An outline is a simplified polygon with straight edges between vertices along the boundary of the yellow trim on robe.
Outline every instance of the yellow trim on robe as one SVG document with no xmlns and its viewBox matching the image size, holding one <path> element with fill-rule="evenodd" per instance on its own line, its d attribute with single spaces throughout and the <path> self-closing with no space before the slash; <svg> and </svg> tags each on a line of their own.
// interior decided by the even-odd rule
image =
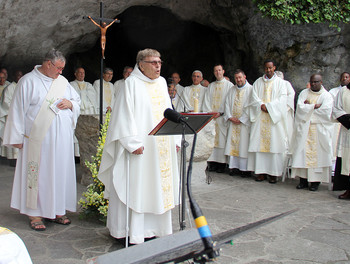
<svg viewBox="0 0 350 264">
<path fill-rule="evenodd" d="M 161 180 L 163 199 L 164 209 L 167 210 L 171 208 L 175 205 L 172 183 L 173 181 L 171 171 L 171 163 L 170 144 L 170 140 L 169 136 L 155 136 L 157 143 L 161 174 L 162 179 Z M 166 108 L 165 100 L 163 95 L 162 88 L 158 83 L 152 83 L 144 82 L 150 96 L 152 107 L 152 113 L 154 122 L 154 126 L 158 124 L 163 118 L 163 113 Z"/>
</svg>

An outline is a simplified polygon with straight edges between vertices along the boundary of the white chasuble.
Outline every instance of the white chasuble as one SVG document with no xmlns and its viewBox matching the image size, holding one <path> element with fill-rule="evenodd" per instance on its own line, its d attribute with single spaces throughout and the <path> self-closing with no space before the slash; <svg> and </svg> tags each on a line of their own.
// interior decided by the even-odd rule
<svg viewBox="0 0 350 264">
<path fill-rule="evenodd" d="M 224 118 L 229 125 L 227 135 L 227 139 L 225 149 L 225 155 L 233 156 L 238 157 L 247 158 L 248 154 L 249 132 L 250 124 L 249 119 L 246 115 L 245 108 L 247 101 L 249 101 L 252 87 L 247 81 L 243 87 L 238 87 L 236 85 L 228 92 L 226 101 L 225 102 L 225 111 Z M 239 119 L 241 123 L 239 124 L 234 124 L 227 120 L 232 117 Z"/>
<path fill-rule="evenodd" d="M 152 80 L 145 76 L 136 65 L 132 73 L 125 81 L 125 89 L 120 90 L 115 101 L 107 134 L 98 177 L 105 184 L 105 197 L 110 199 L 107 223 L 111 235 L 118 238 L 125 237 L 125 227 L 127 223 L 130 227 L 130 243 L 142 243 L 145 237 L 172 234 L 171 210 L 178 203 L 179 183 L 175 136 L 148 136 L 149 132 L 162 120 L 165 109 L 171 107 L 171 102 L 168 93 L 165 79 L 161 77 Z M 139 155 L 131 154 L 136 150 L 144 146 L 143 154 Z M 130 210 L 130 222 L 125 222 L 126 210 Z M 126 190 L 127 177 L 129 177 L 129 190 Z M 128 209 L 126 208 L 127 194 L 129 194 L 129 200 Z"/>
<path fill-rule="evenodd" d="M 339 133 L 337 148 L 337 157 L 342 157 L 342 163 L 341 174 L 349 176 L 350 172 L 350 130 L 345 127 L 341 125 Z M 345 114 L 350 114 L 350 90 L 346 87 L 342 87 L 336 97 L 333 109 L 333 117 L 336 119 Z"/>
<path fill-rule="evenodd" d="M 286 149 L 286 132 L 284 126 L 287 110 L 287 92 L 285 84 L 283 80 L 275 75 L 270 79 L 266 79 L 265 75 L 254 82 L 250 102 L 248 103 L 249 111 L 249 116 L 251 123 L 251 130 L 249 148 L 249 152 L 276 153 L 284 153 Z M 268 113 L 263 112 L 261 108 L 262 103 L 266 106 Z"/>
<path fill-rule="evenodd" d="M 98 95 L 92 85 L 88 82 L 75 80 L 75 81 L 70 82 L 70 83 L 74 89 L 75 88 L 81 99 L 81 114 L 98 114 L 98 102 L 97 104 L 98 99 Z"/>
<path fill-rule="evenodd" d="M 319 92 L 314 92 L 310 89 L 304 89 L 299 95 L 295 118 L 295 126 L 292 141 L 292 152 L 293 156 L 292 163 L 292 177 L 299 176 L 303 178 L 307 178 L 309 182 L 328 182 L 329 168 L 332 164 L 332 158 L 333 154 L 332 149 L 332 140 L 333 124 L 331 120 L 333 101 L 332 96 L 322 87 Z M 321 108 L 314 109 L 315 104 L 321 104 Z M 310 104 L 304 104 L 305 100 L 309 100 Z"/>
</svg>

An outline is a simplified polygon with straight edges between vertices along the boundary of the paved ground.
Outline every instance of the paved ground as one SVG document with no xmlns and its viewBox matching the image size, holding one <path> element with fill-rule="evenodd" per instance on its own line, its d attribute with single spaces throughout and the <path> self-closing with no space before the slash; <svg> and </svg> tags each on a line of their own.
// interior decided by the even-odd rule
<svg viewBox="0 0 350 264">
<path fill-rule="evenodd" d="M 350 263 L 350 201 L 337 200 L 337 196 L 342 192 L 328 191 L 327 185 L 322 185 L 317 193 L 304 190 L 295 190 L 297 181 L 289 179 L 285 183 L 278 182 L 275 186 L 266 182 L 256 182 L 251 178 L 232 177 L 227 174 L 212 174 L 213 182 L 209 185 L 205 184 L 204 162 L 194 163 L 193 172 L 193 192 L 195 197 L 208 221 L 211 230 L 214 234 L 293 209 L 298 208 L 297 212 L 272 223 L 233 239 L 233 245 L 224 246 L 216 263 L 257 263 L 261 264 L 273 263 L 302 264 L 321 263 L 336 264 Z M 43 264 L 51 263 L 62 264 L 72 264 L 85 263 L 87 259 L 96 256 L 122 248 L 120 244 L 110 237 L 108 231 L 103 224 L 95 220 L 80 220 L 78 213 L 67 213 L 72 220 L 72 225 L 66 226 L 48 223 L 46 232 L 36 232 L 30 229 L 28 219 L 9 207 L 14 168 L 8 166 L 3 159 L 0 163 L 0 225 L 8 228 L 15 232 L 22 238 L 26 245 L 34 263 Z M 179 231 L 178 210 L 173 211 L 173 219 L 174 233 Z M 78 199 L 84 190 L 84 186 L 78 185 Z"/>
</svg>

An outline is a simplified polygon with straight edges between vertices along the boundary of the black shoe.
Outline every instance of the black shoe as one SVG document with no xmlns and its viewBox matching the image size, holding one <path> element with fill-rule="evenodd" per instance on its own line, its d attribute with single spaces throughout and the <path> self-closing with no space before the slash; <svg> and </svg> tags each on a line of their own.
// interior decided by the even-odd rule
<svg viewBox="0 0 350 264">
<path fill-rule="evenodd" d="M 226 164 L 224 163 L 218 163 L 218 165 L 216 171 L 218 173 L 224 173 L 226 168 Z"/>
<path fill-rule="evenodd" d="M 304 189 L 308 188 L 308 183 L 307 179 L 303 178 L 300 178 L 300 182 L 296 187 L 296 189 Z"/>
<path fill-rule="evenodd" d="M 229 171 L 229 175 L 232 176 L 236 176 L 240 174 L 240 171 L 236 168 L 231 169 Z"/>
<path fill-rule="evenodd" d="M 218 168 L 218 164 L 215 162 L 207 162 L 208 170 L 208 171 L 213 172 L 211 171 L 216 171 Z"/>
<path fill-rule="evenodd" d="M 312 191 L 317 191 L 320 184 L 320 182 L 312 182 L 310 185 L 309 190 Z"/>
<path fill-rule="evenodd" d="M 255 181 L 260 182 L 265 180 L 266 179 L 266 175 L 264 174 L 260 174 L 256 176 Z"/>
<path fill-rule="evenodd" d="M 251 175 L 251 171 L 240 171 L 241 177 L 244 178 L 252 176 Z"/>
<path fill-rule="evenodd" d="M 277 182 L 277 176 L 269 176 L 269 183 L 272 184 L 276 184 Z"/>
</svg>

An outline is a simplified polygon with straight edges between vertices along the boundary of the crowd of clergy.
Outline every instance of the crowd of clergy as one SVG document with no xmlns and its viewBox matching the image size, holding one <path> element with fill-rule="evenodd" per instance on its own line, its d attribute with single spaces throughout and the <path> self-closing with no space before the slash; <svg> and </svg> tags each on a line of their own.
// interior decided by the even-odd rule
<svg viewBox="0 0 350 264">
<path fill-rule="evenodd" d="M 311 76 L 307 88 L 301 91 L 297 99 L 295 96 L 295 91 L 290 82 L 285 80 L 282 72 L 276 71 L 276 64 L 268 59 L 263 65 L 265 74 L 250 85 L 243 70 L 237 69 L 234 74 L 234 85 L 225 75 L 225 71 L 222 65 L 215 65 L 212 70 L 216 80 L 211 83 L 204 79 L 201 71 L 195 70 L 192 74 L 192 85 L 184 87 L 180 85 L 180 75 L 175 71 L 168 80 L 168 91 L 174 109 L 179 112 L 214 112 L 215 129 L 214 134 L 214 148 L 208 160 L 207 170 L 222 173 L 228 172 L 232 176 L 239 175 L 243 177 L 254 176 L 256 181 L 267 181 L 273 185 L 285 174 L 301 180 L 296 188 L 317 191 L 320 183 L 334 182 L 334 190 L 347 190 L 339 199 L 350 199 L 349 165 L 350 161 L 350 136 L 349 132 L 350 100 L 350 73 L 341 73 L 339 86 L 328 91 L 322 84 L 322 77 L 319 73 Z M 91 84 L 85 81 L 85 69 L 80 67 L 75 70 L 75 80 L 69 83 L 81 97 L 80 114 L 98 114 L 100 110 L 99 101 L 100 79 Z M 134 68 L 127 66 L 123 70 L 123 78 L 112 84 L 113 71 L 110 67 L 103 70 L 103 113 L 111 109 L 126 80 Z M 2 68 L 0 74 L 0 135 L 1 141 L 8 111 L 16 84 L 23 74 L 16 70 L 12 84 L 8 80 L 6 68 Z M 1 156 L 10 160 L 10 165 L 14 166 L 18 149 L 1 146 Z M 78 142 L 75 137 L 75 156 L 79 156 Z"/>
</svg>

